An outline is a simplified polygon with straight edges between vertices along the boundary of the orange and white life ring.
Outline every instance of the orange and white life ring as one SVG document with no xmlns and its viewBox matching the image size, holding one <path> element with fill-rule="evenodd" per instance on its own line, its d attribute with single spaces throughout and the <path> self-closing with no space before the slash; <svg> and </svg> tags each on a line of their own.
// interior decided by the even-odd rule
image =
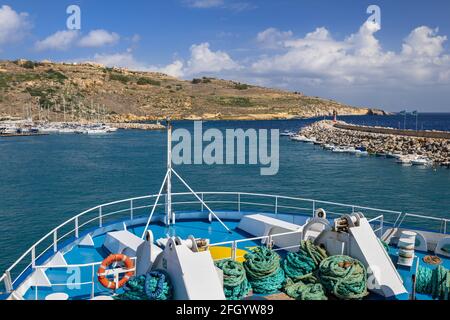
<svg viewBox="0 0 450 320">
<path fill-rule="evenodd" d="M 127 270 L 130 270 L 134 268 L 133 262 L 129 257 L 123 254 L 113 254 L 104 259 L 98 270 L 98 281 L 106 288 L 115 290 L 124 286 L 134 274 L 134 271 L 130 271 L 126 272 L 124 277 L 117 282 L 108 280 L 106 276 L 106 271 L 108 267 L 115 262 L 122 262 Z"/>
</svg>

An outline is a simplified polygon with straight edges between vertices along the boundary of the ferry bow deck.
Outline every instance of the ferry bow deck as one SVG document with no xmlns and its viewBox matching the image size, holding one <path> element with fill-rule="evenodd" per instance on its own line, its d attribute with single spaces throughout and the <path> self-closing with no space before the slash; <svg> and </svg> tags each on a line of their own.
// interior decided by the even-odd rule
<svg viewBox="0 0 450 320">
<path fill-rule="evenodd" d="M 154 214 L 147 229 L 152 231 L 155 243 L 160 239 L 171 237 L 186 239 L 190 236 L 209 240 L 209 249 L 215 261 L 228 258 L 242 259 L 244 254 L 254 247 L 267 244 L 268 240 L 296 233 L 290 232 L 259 236 L 252 235 L 237 227 L 243 217 L 259 214 L 296 225 L 303 226 L 315 216 L 318 208 L 323 208 L 327 214 L 327 220 L 331 222 L 336 218 L 350 213 L 363 212 L 373 230 L 379 238 L 386 239 L 392 238 L 393 230 L 414 230 L 419 236 L 416 245 L 414 268 L 397 267 L 398 249 L 394 243 L 389 246 L 389 254 L 401 277 L 408 294 L 392 297 L 392 299 L 409 299 L 413 288 L 412 277 L 418 265 L 425 265 L 423 257 L 432 253 L 443 239 L 449 240 L 447 229 L 448 220 L 386 210 L 300 198 L 250 193 L 205 192 L 198 193 L 202 201 L 194 198 L 191 193 L 171 193 L 173 210 L 177 217 L 176 223 L 169 226 L 165 224 L 166 195 L 161 196 L 162 201 L 155 195 L 123 200 L 95 207 L 72 218 L 53 230 L 35 244 L 16 262 L 12 265 L 0 279 L 4 287 L 0 298 L 7 299 L 44 300 L 52 293 L 65 293 L 69 299 L 79 300 L 111 295 L 122 292 L 105 289 L 97 280 L 97 270 L 103 260 L 111 253 L 104 247 L 105 237 L 109 232 L 126 230 L 141 238 L 144 233 L 149 212 L 154 207 Z M 293 247 L 279 247 L 276 242 L 274 248 L 282 257 Z M 436 224 L 436 231 L 406 227 L 408 222 L 414 225 L 427 226 L 431 229 Z M 441 255 L 442 265 L 450 269 L 450 258 Z M 429 295 L 416 294 L 416 299 L 425 300 L 432 299 Z M 206 205 L 212 208 L 220 220 L 215 219 L 205 207 Z M 369 299 L 384 299 L 376 294 L 370 294 Z M 425 246 L 426 251 L 416 249 Z M 225 230 L 222 220 L 230 231 Z M 152 203 L 157 199 L 156 206 Z"/>
</svg>

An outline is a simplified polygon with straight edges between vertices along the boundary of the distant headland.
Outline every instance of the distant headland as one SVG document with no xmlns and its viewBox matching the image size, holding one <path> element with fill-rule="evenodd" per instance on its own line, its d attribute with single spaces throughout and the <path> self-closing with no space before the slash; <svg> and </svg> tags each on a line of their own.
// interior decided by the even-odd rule
<svg viewBox="0 0 450 320">
<path fill-rule="evenodd" d="M 26 60 L 0 61 L 0 118 L 30 118 L 48 121 L 89 121 L 96 122 L 100 119 L 105 122 L 129 122 L 159 120 L 169 117 L 174 120 L 264 120 L 306 118 L 328 116 L 336 112 L 340 115 L 386 115 L 385 111 L 376 108 L 354 107 L 331 100 L 307 96 L 300 92 L 292 92 L 255 86 L 227 80 L 203 77 L 190 81 L 178 79 L 161 73 L 133 71 L 121 68 L 111 68 L 93 63 L 55 63 L 48 61 L 35 62 Z"/>
</svg>

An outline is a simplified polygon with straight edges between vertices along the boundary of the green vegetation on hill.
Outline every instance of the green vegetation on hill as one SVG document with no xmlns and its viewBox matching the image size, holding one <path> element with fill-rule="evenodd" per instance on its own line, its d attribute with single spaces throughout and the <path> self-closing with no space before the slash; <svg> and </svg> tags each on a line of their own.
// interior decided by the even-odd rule
<svg viewBox="0 0 450 320">
<path fill-rule="evenodd" d="M 365 108 L 356 108 L 329 100 L 306 96 L 302 94 L 250 85 L 239 82 L 208 77 L 196 78 L 190 81 L 182 80 L 159 73 L 131 71 L 119 68 L 111 68 L 91 63 L 82 64 L 52 63 L 47 61 L 39 62 L 18 60 L 14 61 L 0 61 L 0 116 L 6 116 L 12 111 L 12 115 L 19 116 L 23 113 L 23 105 L 31 106 L 34 113 L 39 107 L 51 110 L 50 117 L 57 118 L 62 109 L 63 102 L 69 103 L 65 110 L 76 110 L 81 115 L 89 115 L 97 113 L 100 105 L 108 115 L 118 121 L 133 119 L 161 119 L 169 116 L 173 119 L 279 119 L 298 117 L 312 117 L 330 115 L 336 110 L 339 114 L 356 115 L 382 112 Z"/>
</svg>

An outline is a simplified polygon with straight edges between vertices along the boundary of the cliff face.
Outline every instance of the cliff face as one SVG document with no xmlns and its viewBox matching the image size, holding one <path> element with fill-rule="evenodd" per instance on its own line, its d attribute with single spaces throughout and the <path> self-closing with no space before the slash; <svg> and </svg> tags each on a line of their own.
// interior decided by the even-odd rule
<svg viewBox="0 0 450 320">
<path fill-rule="evenodd" d="M 183 81 L 160 73 L 138 72 L 92 64 L 58 64 L 47 62 L 36 63 L 23 60 L 0 62 L 0 116 L 10 116 L 21 117 L 32 114 L 36 118 L 55 120 L 61 120 L 65 111 L 67 119 L 87 119 L 104 118 L 111 121 L 152 120 L 170 117 L 174 119 L 205 119 L 209 120 L 222 119 L 248 120 L 283 119 L 331 115 L 335 109 L 340 115 L 384 114 L 383 110 L 350 107 L 334 101 L 313 97 L 308 97 L 303 94 L 242 84 L 236 82 L 209 78 L 195 79 L 191 81 Z"/>
</svg>

